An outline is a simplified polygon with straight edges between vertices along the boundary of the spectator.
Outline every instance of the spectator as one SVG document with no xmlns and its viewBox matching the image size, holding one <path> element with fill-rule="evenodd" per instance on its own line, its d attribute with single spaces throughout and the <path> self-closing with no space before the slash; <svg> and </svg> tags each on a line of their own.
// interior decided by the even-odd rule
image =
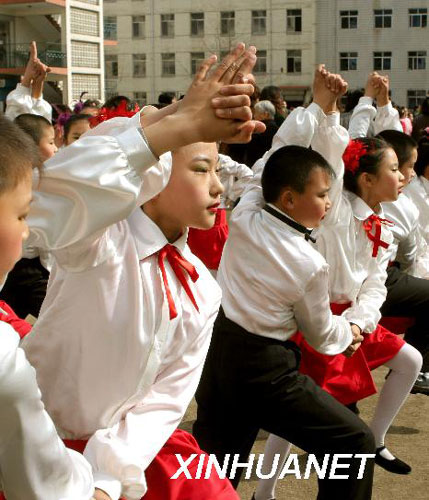
<svg viewBox="0 0 429 500">
<path fill-rule="evenodd" d="M 426 97 L 421 104 L 420 109 L 420 114 L 414 118 L 412 132 L 412 136 L 415 140 L 419 141 L 425 128 L 429 127 L 429 97 Z"/>
<path fill-rule="evenodd" d="M 284 120 L 287 114 L 287 104 L 282 95 L 279 87 L 275 86 L 266 86 L 261 90 L 260 100 L 268 100 L 275 106 L 276 112 L 274 119 L 277 125 L 280 126 Z"/>
</svg>

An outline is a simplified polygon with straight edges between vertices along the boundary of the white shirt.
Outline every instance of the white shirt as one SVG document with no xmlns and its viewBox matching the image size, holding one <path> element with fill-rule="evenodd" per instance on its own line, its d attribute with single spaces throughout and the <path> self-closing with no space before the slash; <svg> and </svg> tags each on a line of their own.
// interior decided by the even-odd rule
<svg viewBox="0 0 429 500">
<path fill-rule="evenodd" d="M 43 406 L 34 368 L 27 361 L 24 351 L 19 346 L 19 336 L 11 326 L 0 320 L 0 421 L 1 425 L 0 444 L 0 486 L 9 500 L 88 500 L 93 496 L 94 488 L 91 467 L 82 455 L 66 448 L 56 431 L 53 423 Z"/>
<path fill-rule="evenodd" d="M 363 223 L 373 212 L 361 199 L 348 192 L 343 192 L 344 165 L 342 159 L 342 155 L 349 141 L 349 136 L 346 130 L 340 125 L 338 113 L 328 115 L 325 120 L 321 120 L 322 110 L 314 103 L 305 110 L 300 107 L 288 117 L 290 123 L 279 129 L 273 141 L 273 145 L 285 142 L 284 137 L 292 129 L 294 144 L 306 147 L 311 144 L 312 148 L 322 154 L 335 170 L 336 176 L 333 180 L 329 194 L 332 206 L 319 227 L 313 234 L 317 238 L 316 246 L 329 265 L 329 287 L 330 301 L 334 303 L 353 303 L 342 315 L 348 322 L 356 324 L 365 332 L 369 333 L 374 330 L 381 316 L 379 310 L 386 297 L 385 281 L 387 276 L 387 255 L 381 247 L 376 258 L 372 257 L 372 244 L 363 228 Z M 391 231 L 383 225 L 381 239 L 389 244 L 392 240 Z M 377 214 L 383 218 L 383 212 Z"/>
<path fill-rule="evenodd" d="M 13 120 L 18 116 L 22 114 L 33 114 L 42 116 L 50 122 L 52 121 L 52 108 L 50 104 L 41 97 L 39 98 L 33 98 L 31 95 L 31 88 L 22 85 L 22 84 L 18 84 L 15 90 L 9 93 L 6 99 L 6 107 L 5 116 L 12 120 Z"/>
<path fill-rule="evenodd" d="M 250 332 L 259 335 L 284 341 L 291 337 L 299 329 L 314 348 L 326 354 L 337 354 L 344 351 L 352 341 L 350 325 L 344 318 L 332 315 L 329 305 L 328 286 L 328 267 L 323 257 L 304 239 L 304 235 L 262 209 L 264 203 L 260 181 L 260 175 L 265 162 L 276 148 L 265 154 L 263 162 L 258 162 L 253 180 L 249 185 L 237 207 L 233 210 L 229 223 L 229 237 L 224 249 L 218 274 L 218 280 L 223 292 L 222 305 L 226 316 Z M 282 138 L 284 145 L 294 136 L 293 130 L 287 127 L 287 133 Z M 302 112 L 302 108 L 288 116 Z M 286 129 L 286 122 L 281 126 Z"/>
<path fill-rule="evenodd" d="M 27 355 L 35 367 L 47 408 L 64 437 L 75 439 L 90 439 L 84 453 L 94 469 L 95 485 L 106 491 L 115 500 L 122 494 L 129 499 L 139 499 L 146 491 L 144 472 L 181 420 L 198 384 L 221 298 L 220 289 L 208 271 L 186 246 L 187 233 L 174 243 L 182 255 L 196 266 L 200 278 L 194 283 L 187 280 L 199 307 L 198 314 L 166 260 L 165 265 L 169 285 L 179 315 L 170 322 L 168 305 L 156 253 L 168 243 L 162 232 L 138 207 L 160 192 L 168 181 L 171 167 L 171 154 L 157 163 L 137 130 L 139 117 L 129 118 L 119 118 L 105 122 L 49 161 L 34 202 L 29 222 L 36 245 L 50 247 L 56 260 L 43 306 L 37 324 L 24 343 Z M 96 137 L 97 131 L 112 136 Z"/>
<path fill-rule="evenodd" d="M 229 200 L 235 202 L 241 195 L 245 188 L 247 183 L 253 176 L 253 172 L 247 165 L 239 163 L 235 161 L 227 155 L 219 154 L 220 165 L 221 167 L 219 177 L 224 189 L 224 191 L 221 196 L 221 204 L 222 208 L 225 208 Z"/>
<path fill-rule="evenodd" d="M 401 265 L 401 270 L 407 271 L 414 266 L 418 249 L 418 228 L 419 212 L 413 201 L 404 194 L 402 192 L 396 201 L 382 203 L 385 217 L 395 224 L 391 228 L 394 239 L 388 250 L 390 261 L 398 261 Z"/>
<path fill-rule="evenodd" d="M 354 108 L 352 116 L 349 123 L 348 131 L 351 138 L 366 137 L 370 132 L 370 135 L 375 135 L 384 130 L 395 130 L 403 132 L 399 117 L 399 113 L 392 105 L 390 101 L 387 105 L 376 108 L 373 105 L 373 98 L 364 96 L 359 99 L 358 105 Z"/>
</svg>

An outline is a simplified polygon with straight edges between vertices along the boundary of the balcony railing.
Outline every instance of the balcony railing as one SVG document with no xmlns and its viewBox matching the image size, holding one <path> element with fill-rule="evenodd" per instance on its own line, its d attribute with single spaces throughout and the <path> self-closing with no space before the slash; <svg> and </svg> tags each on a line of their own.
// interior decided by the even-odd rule
<svg viewBox="0 0 429 500">
<path fill-rule="evenodd" d="M 26 65 L 29 57 L 29 43 L 18 43 L 16 44 L 4 44 L 0 45 L 0 67 L 9 68 L 22 67 Z M 67 61 L 65 48 L 61 43 L 38 42 L 37 45 L 39 59 L 44 63 L 51 67 L 61 67 L 65 68 L 67 65 Z"/>
<path fill-rule="evenodd" d="M 117 40 L 117 24 L 115 23 L 104 22 L 104 39 L 107 40 Z"/>
</svg>

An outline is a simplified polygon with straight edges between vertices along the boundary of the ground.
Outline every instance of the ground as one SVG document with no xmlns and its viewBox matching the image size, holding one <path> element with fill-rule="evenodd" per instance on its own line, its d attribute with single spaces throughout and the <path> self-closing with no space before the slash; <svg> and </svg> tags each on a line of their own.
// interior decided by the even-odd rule
<svg viewBox="0 0 429 500">
<path fill-rule="evenodd" d="M 402 476 L 388 473 L 376 465 L 374 483 L 373 500 L 429 500 L 429 397 L 422 395 L 410 395 L 393 424 L 387 436 L 386 445 L 399 457 L 411 465 L 413 469 L 410 475 Z M 276 494 L 276 500 L 311 500 L 317 497 L 317 481 L 314 473 L 309 480 L 299 480 L 290 477 L 279 482 Z M 366 422 L 370 421 L 377 399 L 377 394 L 359 403 L 361 416 Z M 250 500 L 257 482 L 256 478 L 241 481 L 238 491 L 242 500 Z M 181 426 L 185 430 L 190 431 L 196 415 L 196 404 L 194 400 L 188 409 Z M 263 452 L 267 434 L 261 430 L 252 452 L 258 454 Z M 383 367 L 373 372 L 378 388 L 382 385 L 387 370 Z M 304 454 L 300 449 L 292 449 L 292 453 Z"/>
</svg>

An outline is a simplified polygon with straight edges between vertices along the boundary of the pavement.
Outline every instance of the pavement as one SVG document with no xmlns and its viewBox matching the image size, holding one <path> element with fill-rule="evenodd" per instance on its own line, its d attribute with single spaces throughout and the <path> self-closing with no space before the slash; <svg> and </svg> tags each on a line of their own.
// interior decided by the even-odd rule
<svg viewBox="0 0 429 500">
<path fill-rule="evenodd" d="M 387 447 L 397 456 L 409 464 L 412 468 L 411 474 L 404 476 L 389 473 L 376 465 L 375 470 L 374 486 L 372 500 L 429 500 L 429 396 L 410 394 L 388 433 L 386 440 Z M 276 493 L 276 500 L 311 500 L 317 498 L 317 479 L 313 473 L 308 480 L 289 477 L 279 481 Z M 366 423 L 370 421 L 377 399 L 377 394 L 359 402 L 360 416 Z M 242 500 L 251 500 L 258 479 L 254 477 L 248 480 L 242 480 L 239 486 L 238 492 Z M 193 400 L 185 415 L 180 427 L 190 432 L 196 416 L 196 404 Z M 258 454 L 263 452 L 267 433 L 261 430 L 255 443 L 252 453 Z M 373 372 L 374 378 L 378 387 L 382 386 L 387 369 L 382 367 Z M 305 455 L 302 450 L 293 447 L 291 452 Z"/>
</svg>

